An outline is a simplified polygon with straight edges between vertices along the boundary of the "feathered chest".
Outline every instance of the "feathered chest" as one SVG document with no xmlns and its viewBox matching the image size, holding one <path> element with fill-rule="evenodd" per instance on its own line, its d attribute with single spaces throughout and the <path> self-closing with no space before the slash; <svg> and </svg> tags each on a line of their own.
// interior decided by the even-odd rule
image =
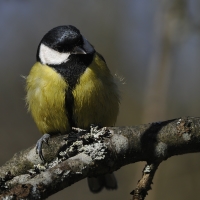
<svg viewBox="0 0 200 200">
<path fill-rule="evenodd" d="M 68 122 L 66 114 L 65 105 L 65 93 L 67 89 L 67 84 L 61 75 L 51 68 L 45 65 L 43 65 L 38 62 L 33 66 L 27 79 L 27 83 L 26 88 L 27 92 L 26 101 L 28 105 L 28 109 L 31 113 L 40 131 L 44 133 L 60 131 L 63 132 L 68 129 Z"/>
</svg>

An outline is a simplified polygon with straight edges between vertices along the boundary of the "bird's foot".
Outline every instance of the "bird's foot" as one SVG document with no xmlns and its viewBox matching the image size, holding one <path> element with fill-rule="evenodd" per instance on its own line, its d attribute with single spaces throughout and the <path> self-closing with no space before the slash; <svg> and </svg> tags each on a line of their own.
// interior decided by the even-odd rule
<svg viewBox="0 0 200 200">
<path fill-rule="evenodd" d="M 45 163 L 45 160 L 42 152 L 42 148 L 44 141 L 48 146 L 48 141 L 50 137 L 50 135 L 49 134 L 45 134 L 37 141 L 36 146 L 36 154 L 39 154 L 40 159 Z"/>
</svg>

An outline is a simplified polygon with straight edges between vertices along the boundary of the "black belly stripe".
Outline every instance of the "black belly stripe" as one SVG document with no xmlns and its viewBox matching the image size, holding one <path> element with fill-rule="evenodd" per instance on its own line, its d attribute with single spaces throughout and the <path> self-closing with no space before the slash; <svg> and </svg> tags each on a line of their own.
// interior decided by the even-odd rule
<svg viewBox="0 0 200 200">
<path fill-rule="evenodd" d="M 70 88 L 66 91 L 65 100 L 65 106 L 67 111 L 67 115 L 70 126 L 71 127 L 76 127 L 76 124 L 73 117 L 73 113 L 74 101 L 74 96 L 73 96 L 71 88 Z"/>
<path fill-rule="evenodd" d="M 76 123 L 73 116 L 74 98 L 73 94 L 72 92 L 76 85 L 79 81 L 80 76 L 83 74 L 86 69 L 91 63 L 93 59 L 94 55 L 94 52 L 93 54 L 75 55 L 70 55 L 69 59 L 70 60 L 65 63 L 63 63 L 59 65 L 49 65 L 52 67 L 59 73 L 64 77 L 69 86 L 65 96 L 65 105 L 67 113 L 68 120 L 71 127 L 77 127 Z"/>
</svg>

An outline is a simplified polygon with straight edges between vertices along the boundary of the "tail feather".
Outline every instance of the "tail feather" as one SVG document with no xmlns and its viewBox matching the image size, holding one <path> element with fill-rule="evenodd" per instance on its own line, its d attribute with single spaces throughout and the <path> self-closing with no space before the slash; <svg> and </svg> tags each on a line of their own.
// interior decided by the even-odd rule
<svg viewBox="0 0 200 200">
<path fill-rule="evenodd" d="M 88 185 L 91 192 L 96 193 L 100 192 L 104 187 L 108 190 L 110 190 L 117 189 L 118 185 L 117 187 L 117 181 L 113 173 L 112 174 L 108 174 L 94 178 L 95 177 L 89 178 L 88 179 Z"/>
<path fill-rule="evenodd" d="M 116 189 L 118 188 L 117 181 L 115 177 L 114 173 L 110 174 L 108 174 L 104 175 L 104 185 L 107 190 L 111 190 Z"/>
</svg>

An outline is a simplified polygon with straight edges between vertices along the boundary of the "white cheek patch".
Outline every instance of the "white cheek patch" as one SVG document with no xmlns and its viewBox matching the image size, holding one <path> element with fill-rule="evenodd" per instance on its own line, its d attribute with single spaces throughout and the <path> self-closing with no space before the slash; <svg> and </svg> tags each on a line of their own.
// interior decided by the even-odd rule
<svg viewBox="0 0 200 200">
<path fill-rule="evenodd" d="M 39 56 L 42 63 L 43 64 L 48 64 L 59 65 L 59 64 L 67 62 L 68 58 L 70 54 L 71 53 L 61 53 L 52 49 L 49 47 L 43 44 L 40 45 Z"/>
</svg>

